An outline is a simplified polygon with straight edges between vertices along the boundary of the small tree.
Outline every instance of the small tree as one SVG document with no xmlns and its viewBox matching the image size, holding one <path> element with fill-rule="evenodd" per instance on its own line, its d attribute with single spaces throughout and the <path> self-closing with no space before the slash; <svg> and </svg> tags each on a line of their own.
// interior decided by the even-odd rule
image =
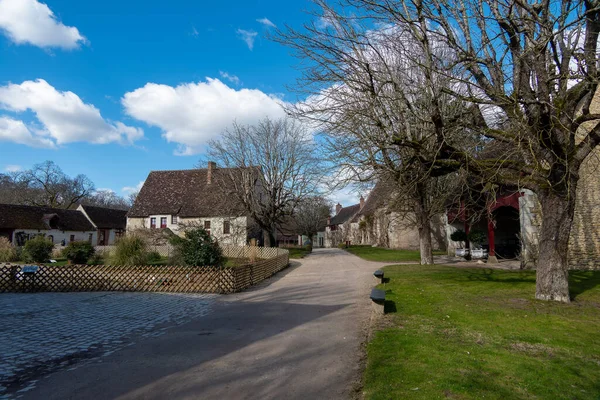
<svg viewBox="0 0 600 400">
<path fill-rule="evenodd" d="M 484 243 L 486 239 L 486 235 L 483 231 L 479 230 L 473 230 L 467 235 L 469 240 L 469 241 L 473 243 L 475 247 L 480 247 Z"/>
<path fill-rule="evenodd" d="M 198 266 L 222 266 L 225 260 L 221 249 L 211 235 L 202 228 L 198 227 L 186 231 L 184 237 L 175 236 L 171 238 L 171 244 L 175 247 L 181 262 L 187 265 Z"/>
<path fill-rule="evenodd" d="M 115 253 L 109 258 L 112 265 L 144 265 L 148 260 L 147 241 L 139 235 L 131 234 L 118 239 L 115 245 Z"/>
<path fill-rule="evenodd" d="M 91 243 L 84 241 L 75 241 L 69 243 L 65 248 L 62 253 L 64 257 L 66 257 L 68 261 L 74 264 L 84 264 L 95 254 L 95 250 Z"/>
<path fill-rule="evenodd" d="M 42 263 L 47 262 L 49 259 L 54 246 L 52 242 L 43 236 L 39 235 L 31 239 L 26 242 L 24 247 L 23 254 L 25 261 L 31 262 Z"/>
</svg>

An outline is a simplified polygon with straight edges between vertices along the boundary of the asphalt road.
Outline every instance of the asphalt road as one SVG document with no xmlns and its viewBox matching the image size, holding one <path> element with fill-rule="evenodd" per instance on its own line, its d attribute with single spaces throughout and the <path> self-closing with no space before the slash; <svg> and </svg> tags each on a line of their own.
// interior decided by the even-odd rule
<svg viewBox="0 0 600 400">
<path fill-rule="evenodd" d="M 19 393 L 19 397 L 26 399 L 243 399 L 339 399 L 352 398 L 361 374 L 361 344 L 365 339 L 365 328 L 370 317 L 369 290 L 374 283 L 371 273 L 382 264 L 367 262 L 338 249 L 318 249 L 311 255 L 256 287 L 243 293 L 217 297 L 211 303 L 210 312 L 185 323 L 168 327 L 162 335 L 141 337 L 117 351 L 74 364 L 40 377 L 28 391 Z"/>
</svg>

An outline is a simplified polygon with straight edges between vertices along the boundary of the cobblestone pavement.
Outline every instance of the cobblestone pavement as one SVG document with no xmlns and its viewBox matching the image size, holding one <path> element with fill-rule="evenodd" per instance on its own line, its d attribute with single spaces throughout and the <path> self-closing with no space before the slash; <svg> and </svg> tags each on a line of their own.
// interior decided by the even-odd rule
<svg viewBox="0 0 600 400">
<path fill-rule="evenodd" d="M 0 294 L 0 399 L 16 397 L 33 388 L 39 378 L 55 370 L 68 367 L 75 368 L 78 363 L 104 356 L 133 343 L 141 337 L 151 337 L 160 335 L 170 327 L 184 323 L 208 313 L 217 295 L 195 294 L 136 293 L 40 293 L 36 294 Z"/>
</svg>

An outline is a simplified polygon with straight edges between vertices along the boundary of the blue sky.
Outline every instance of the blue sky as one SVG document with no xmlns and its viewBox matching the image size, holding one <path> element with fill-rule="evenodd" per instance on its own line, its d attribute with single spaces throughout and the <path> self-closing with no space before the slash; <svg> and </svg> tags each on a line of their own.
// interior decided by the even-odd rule
<svg viewBox="0 0 600 400">
<path fill-rule="evenodd" d="M 97 2 L 74 0 L 0 0 L 0 170 L 26 168 L 46 160 L 54 160 L 69 175 L 83 173 L 90 177 L 98 188 L 111 189 L 122 195 L 145 179 L 150 170 L 193 168 L 198 161 L 208 140 L 216 136 L 234 119 L 249 123 L 266 115 L 282 116 L 278 101 L 294 101 L 295 95 L 286 91 L 286 85 L 293 85 L 299 73 L 293 68 L 299 62 L 290 56 L 288 49 L 266 39 L 266 34 L 275 26 L 299 26 L 310 18 L 304 11 L 311 5 L 304 1 L 262 1 L 118 0 Z"/>
</svg>

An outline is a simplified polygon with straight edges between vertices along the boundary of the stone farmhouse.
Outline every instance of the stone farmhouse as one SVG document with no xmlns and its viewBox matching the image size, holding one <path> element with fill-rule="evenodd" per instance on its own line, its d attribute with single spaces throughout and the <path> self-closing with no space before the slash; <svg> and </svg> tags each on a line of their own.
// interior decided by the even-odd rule
<svg viewBox="0 0 600 400">
<path fill-rule="evenodd" d="M 139 229 L 167 229 L 176 234 L 182 235 L 187 227 L 199 226 L 204 228 L 221 243 L 235 245 L 246 245 L 252 237 L 262 243 L 262 233 L 248 215 L 235 192 L 239 187 L 236 182 L 252 182 L 252 174 L 256 173 L 256 168 L 240 168 L 232 169 L 218 168 L 214 162 L 209 162 L 207 168 L 199 169 L 164 171 L 152 171 L 148 176 L 127 216 L 127 232 Z M 252 190 L 257 190 L 255 186 Z"/>
</svg>

